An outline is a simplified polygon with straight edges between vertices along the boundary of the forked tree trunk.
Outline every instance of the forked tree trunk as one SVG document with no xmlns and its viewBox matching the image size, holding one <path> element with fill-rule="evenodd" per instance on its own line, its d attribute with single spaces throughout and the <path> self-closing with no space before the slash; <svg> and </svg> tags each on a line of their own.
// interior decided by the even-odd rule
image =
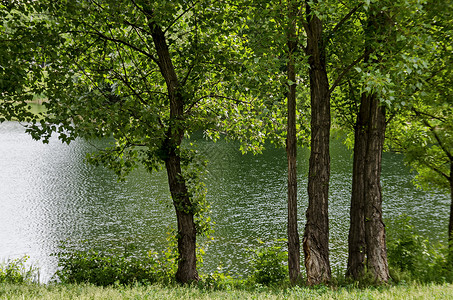
<svg viewBox="0 0 453 300">
<path fill-rule="evenodd" d="M 329 258 L 329 231 L 328 208 L 328 197 L 330 173 L 330 156 L 329 152 L 330 130 L 330 101 L 329 86 L 326 68 L 326 62 L 325 47 L 323 41 L 323 26 L 321 20 L 312 13 L 310 5 L 306 0 L 307 30 L 307 46 L 306 50 L 308 54 L 311 99 L 311 149 L 309 163 L 308 194 L 309 200 L 306 216 L 306 222 L 303 241 L 303 245 L 308 284 L 317 284 L 330 281 L 331 273 Z"/>
<path fill-rule="evenodd" d="M 287 96 L 287 134 L 286 145 L 288 168 L 288 221 L 287 225 L 288 243 L 288 265 L 290 282 L 295 283 L 298 279 L 300 275 L 300 243 L 298 230 L 297 215 L 297 149 L 296 126 L 296 74 L 294 60 L 294 55 L 297 45 L 297 40 L 295 24 L 296 18 L 297 7 L 294 7 L 290 1 L 289 5 L 289 19 L 290 23 L 287 36 L 288 54 L 289 58 L 287 66 L 287 70 L 288 81 L 290 82 L 289 89 Z"/>
<path fill-rule="evenodd" d="M 170 117 L 169 126 L 163 148 L 167 156 L 164 159 L 168 177 L 169 186 L 174 206 L 176 211 L 178 231 L 177 236 L 179 258 L 176 276 L 177 281 L 187 283 L 199 280 L 196 265 L 196 230 L 192 208 L 193 205 L 188 195 L 188 191 L 185 180 L 182 175 L 180 152 L 180 147 L 184 132 L 184 99 L 179 89 L 179 82 L 170 55 L 164 33 L 159 25 L 151 21 L 149 25 L 152 35 L 158 58 L 160 71 L 166 82 L 170 106 Z M 152 11 L 148 11 L 149 16 L 152 21 Z"/>
</svg>

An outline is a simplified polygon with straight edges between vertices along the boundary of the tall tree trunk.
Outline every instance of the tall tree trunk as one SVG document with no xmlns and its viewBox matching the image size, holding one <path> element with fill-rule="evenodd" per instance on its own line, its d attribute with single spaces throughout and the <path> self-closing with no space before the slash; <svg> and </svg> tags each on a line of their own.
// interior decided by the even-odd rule
<svg viewBox="0 0 453 300">
<path fill-rule="evenodd" d="M 287 42 L 289 59 L 287 65 L 287 74 L 289 83 L 289 90 L 287 96 L 287 132 L 286 145 L 288 168 L 288 221 L 287 225 L 288 243 L 288 262 L 289 276 L 291 283 L 295 283 L 298 279 L 300 275 L 300 243 L 298 230 L 297 215 L 297 149 L 296 126 L 296 73 L 295 69 L 294 56 L 297 46 L 297 41 L 295 21 L 296 21 L 297 8 L 289 1 L 288 15 L 290 24 L 288 31 Z"/>
<path fill-rule="evenodd" d="M 174 205 L 176 211 L 178 232 L 178 236 L 177 240 L 179 257 L 178 262 L 178 266 L 176 274 L 176 278 L 179 282 L 188 283 L 199 279 L 196 267 L 196 230 L 193 213 L 191 213 L 191 202 L 188 196 L 187 187 L 184 179 L 181 175 L 181 168 L 180 157 L 176 152 L 173 146 L 165 162 L 168 178 L 169 185 Z"/>
<path fill-rule="evenodd" d="M 448 231 L 448 235 L 449 247 L 450 250 L 453 254 L 453 161 L 450 161 L 450 173 L 449 177 L 450 189 L 451 198 L 450 215 Z M 453 258 L 452 261 L 453 263 Z"/>
<path fill-rule="evenodd" d="M 349 241 L 348 250 L 349 250 L 347 275 L 359 280 L 364 273 L 365 259 L 368 271 L 372 273 L 376 282 L 387 282 L 389 278 L 385 236 L 385 228 L 382 218 L 382 195 L 380 182 L 382 154 L 385 137 L 386 124 L 385 115 L 385 107 L 380 105 L 380 101 L 375 93 L 362 93 L 360 107 L 355 130 L 354 158 L 353 169 L 353 181 L 351 201 Z M 372 63 L 370 55 L 374 50 L 374 42 L 385 43 L 384 39 L 389 32 L 387 27 L 392 25 L 387 16 L 375 6 L 370 8 L 369 17 L 365 30 L 365 63 Z"/>
<path fill-rule="evenodd" d="M 328 208 L 328 196 L 330 173 L 330 155 L 329 150 L 330 128 L 330 103 L 329 86 L 326 68 L 326 60 L 325 47 L 323 41 L 323 26 L 321 20 L 312 13 L 309 1 L 306 1 L 307 30 L 307 46 L 306 50 L 309 57 L 310 71 L 309 69 L 311 100 L 311 149 L 309 163 L 308 194 L 309 200 L 306 216 L 306 222 L 303 241 L 303 245 L 308 284 L 317 284 L 329 281 L 331 277 L 331 272 L 329 258 L 329 231 Z"/>
<path fill-rule="evenodd" d="M 149 26 L 151 30 L 153 41 L 156 48 L 160 70 L 166 82 L 170 106 L 170 120 L 166 138 L 162 149 L 166 152 L 165 163 L 171 195 L 176 212 L 178 231 L 177 237 L 179 257 L 176 278 L 179 282 L 186 283 L 199 280 L 196 265 L 196 230 L 192 208 L 193 205 L 188 195 L 188 191 L 185 180 L 182 175 L 180 152 L 180 147 L 184 132 L 184 99 L 179 89 L 179 82 L 170 55 L 164 33 L 158 24 L 151 21 Z M 149 11 L 150 17 L 153 11 Z"/>
<path fill-rule="evenodd" d="M 390 277 L 388 267 L 385 233 L 385 228 L 382 217 L 382 195 L 380 182 L 382 154 L 385 136 L 386 123 L 385 116 L 385 107 L 381 106 L 375 94 L 365 97 L 369 103 L 369 122 L 367 128 L 367 145 L 365 161 L 364 187 L 365 189 L 365 230 L 367 261 L 367 268 L 373 275 L 376 282 L 388 282 Z"/>
<path fill-rule="evenodd" d="M 365 112 L 369 110 L 365 107 L 366 94 L 362 94 L 362 99 L 359 114 L 358 112 L 355 128 L 355 137 L 353 159 L 352 189 L 350 209 L 350 224 L 348 242 L 348 260 L 346 274 L 356 280 L 364 275 L 366 250 L 365 231 L 365 216 L 364 218 L 365 192 L 364 174 L 365 166 L 365 157 L 367 146 L 366 124 L 368 123 L 368 117 Z"/>
</svg>

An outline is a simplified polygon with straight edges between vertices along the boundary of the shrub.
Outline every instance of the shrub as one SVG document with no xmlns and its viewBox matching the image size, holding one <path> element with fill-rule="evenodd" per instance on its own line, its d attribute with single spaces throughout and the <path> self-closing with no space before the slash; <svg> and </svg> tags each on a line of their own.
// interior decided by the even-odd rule
<svg viewBox="0 0 453 300">
<path fill-rule="evenodd" d="M 31 266 L 27 267 L 25 264 L 29 257 L 25 256 L 24 257 L 17 259 L 12 260 L 8 260 L 4 263 L 0 264 L 0 283 L 32 283 L 30 282 L 38 281 L 39 275 L 38 271 L 35 267 Z"/>
<path fill-rule="evenodd" d="M 257 249 L 252 251 L 251 263 L 252 273 L 251 279 L 257 282 L 255 283 L 268 285 L 283 281 L 287 276 L 288 272 L 288 268 L 286 263 L 287 259 L 287 252 L 282 249 L 282 246 L 276 243 L 284 241 L 282 240 L 277 240 L 269 246 L 264 246 L 264 242 L 260 241 L 261 246 Z"/>
<path fill-rule="evenodd" d="M 151 283 L 168 278 L 174 268 L 169 266 L 174 263 L 168 261 L 163 258 L 158 256 L 156 252 L 151 251 L 138 253 L 131 253 L 134 248 L 132 245 L 127 245 L 122 249 L 116 249 L 98 250 L 92 249 L 85 251 L 72 248 L 62 245 L 59 253 L 55 254 L 58 258 L 58 269 L 53 278 L 63 283 L 89 283 L 101 286 L 106 286 L 116 284 L 126 285 L 134 283 Z"/>
<path fill-rule="evenodd" d="M 399 282 L 399 279 L 417 280 L 423 282 L 453 282 L 453 267 L 450 259 L 448 247 L 440 243 L 434 244 L 430 243 L 428 239 L 423 238 L 415 232 L 415 228 L 411 223 L 411 218 L 404 215 L 396 219 L 389 227 L 387 234 L 387 242 L 389 266 L 391 269 L 392 278 Z"/>
<path fill-rule="evenodd" d="M 422 266 L 417 265 L 421 262 L 421 257 L 427 253 L 427 245 L 428 241 L 423 239 L 423 238 L 415 233 L 415 229 L 413 225 L 411 225 L 411 218 L 404 215 L 396 219 L 388 231 L 387 237 L 388 243 L 387 247 L 388 249 L 388 259 L 391 266 L 405 272 L 413 273 Z"/>
</svg>

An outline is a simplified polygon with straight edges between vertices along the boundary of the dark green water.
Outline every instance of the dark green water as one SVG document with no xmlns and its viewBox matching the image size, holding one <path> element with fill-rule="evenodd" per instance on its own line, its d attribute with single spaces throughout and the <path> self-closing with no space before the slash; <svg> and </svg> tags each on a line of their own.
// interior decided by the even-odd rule
<svg viewBox="0 0 453 300">
<path fill-rule="evenodd" d="M 55 270 L 57 260 L 49 254 L 58 251 L 59 240 L 77 241 L 86 240 L 88 245 L 105 247 L 133 242 L 143 249 L 160 250 L 166 246 L 166 234 L 175 223 L 174 211 L 170 201 L 165 172 L 157 172 L 150 175 L 142 170 L 137 170 L 124 182 L 117 182 L 115 175 L 104 168 L 91 166 L 84 163 L 85 153 L 94 146 L 80 139 L 68 146 L 55 139 L 47 145 L 32 140 L 18 123 L 8 122 L 0 124 L 0 165 L 2 171 L 0 177 L 0 260 L 28 255 L 33 263 L 41 268 L 41 281 L 47 281 Z M 286 155 L 283 149 L 270 148 L 261 155 L 242 155 L 234 144 L 222 142 L 214 143 L 201 139 L 195 139 L 198 148 L 210 161 L 206 178 L 207 196 L 212 205 L 212 218 L 215 223 L 214 240 L 206 248 L 204 271 L 213 271 L 219 265 L 235 274 L 244 274 L 247 269 L 247 249 L 257 245 L 257 240 L 269 241 L 286 237 Z M 448 196 L 440 193 L 427 193 L 416 189 L 412 183 L 413 176 L 403 164 L 401 155 L 386 153 L 383 158 L 382 182 L 384 195 L 384 217 L 390 221 L 401 214 L 412 216 L 419 232 L 433 240 L 445 240 L 449 202 Z M 332 167 L 329 214 L 331 229 L 330 241 L 332 267 L 343 268 L 346 260 L 347 238 L 352 159 L 351 152 L 339 141 L 334 140 L 331 147 Z M 299 228 L 302 235 L 307 204 L 306 185 L 308 154 L 307 149 L 300 149 L 298 158 L 299 168 Z"/>
</svg>

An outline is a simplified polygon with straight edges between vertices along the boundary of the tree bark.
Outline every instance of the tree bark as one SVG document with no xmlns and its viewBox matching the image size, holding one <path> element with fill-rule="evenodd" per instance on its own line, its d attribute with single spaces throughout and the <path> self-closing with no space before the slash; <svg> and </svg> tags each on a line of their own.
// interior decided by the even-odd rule
<svg viewBox="0 0 453 300">
<path fill-rule="evenodd" d="M 370 121 L 367 127 L 367 148 L 365 160 L 364 189 L 365 187 L 365 232 L 367 260 L 367 268 L 373 275 L 376 282 L 386 282 L 390 279 L 388 267 L 387 254 L 385 235 L 385 228 L 382 217 L 382 195 L 380 182 L 382 154 L 385 136 L 386 123 L 385 116 L 385 107 L 381 106 L 375 94 L 366 97 L 370 109 L 369 113 Z"/>
<path fill-rule="evenodd" d="M 169 185 L 174 205 L 176 211 L 178 232 L 177 239 L 179 257 L 178 262 L 178 266 L 176 274 L 176 279 L 182 283 L 187 283 L 200 280 L 196 268 L 196 230 L 193 213 L 191 213 L 191 202 L 188 196 L 187 187 L 185 181 L 181 175 L 181 168 L 180 157 L 175 152 L 170 150 L 170 154 L 165 162 L 168 178 Z"/>
<path fill-rule="evenodd" d="M 289 2 L 289 15 L 290 25 L 289 25 L 287 41 L 289 59 L 287 65 L 287 74 L 289 83 L 289 90 L 287 96 L 287 132 L 286 145 L 288 168 L 288 221 L 287 225 L 288 243 L 288 264 L 290 283 L 296 283 L 300 276 L 300 242 L 298 230 L 297 215 L 297 149 L 296 126 L 296 74 L 294 60 L 294 56 L 297 46 L 295 22 L 297 7 L 293 7 Z"/>
<path fill-rule="evenodd" d="M 364 275 L 366 251 L 365 230 L 365 215 L 364 217 L 365 193 L 364 173 L 365 167 L 365 157 L 367 145 L 367 137 L 365 124 L 368 123 L 365 105 L 365 94 L 363 94 L 359 114 L 358 112 L 355 128 L 355 137 L 353 159 L 352 189 L 350 209 L 350 224 L 348 240 L 348 261 L 347 265 L 346 276 L 351 277 L 356 280 Z"/>
<path fill-rule="evenodd" d="M 160 71 L 166 82 L 170 106 L 170 119 L 165 140 L 162 147 L 165 153 L 165 163 L 171 195 L 176 212 L 178 231 L 177 238 L 179 258 L 178 259 L 178 268 L 176 274 L 176 280 L 182 283 L 187 283 L 199 280 L 196 265 L 196 229 L 192 207 L 191 199 L 189 198 L 186 182 L 182 175 L 180 152 L 180 147 L 184 132 L 184 99 L 180 91 L 179 82 L 173 65 L 164 33 L 160 26 L 151 21 L 149 26 L 151 30 L 153 40 L 157 53 Z"/>
<path fill-rule="evenodd" d="M 307 46 L 306 51 L 309 57 L 310 71 L 309 69 L 311 100 L 311 149 L 309 163 L 308 193 L 309 201 L 306 213 L 306 222 L 303 241 L 303 245 L 308 284 L 317 284 L 330 281 L 331 273 L 329 258 L 329 231 L 328 208 L 328 196 L 330 173 L 330 155 L 329 150 L 330 128 L 330 101 L 329 86 L 326 68 L 326 62 L 325 47 L 323 41 L 323 26 L 321 20 L 312 13 L 310 5 L 306 0 L 307 32 Z"/>
<path fill-rule="evenodd" d="M 382 195 L 380 182 L 382 154 L 385 137 L 386 124 L 385 115 L 385 107 L 380 105 L 380 101 L 375 93 L 362 93 L 360 107 L 355 130 L 355 134 L 352 193 L 351 200 L 349 242 L 348 248 L 349 252 L 347 274 L 356 280 L 364 275 L 365 259 L 367 269 L 374 277 L 375 281 L 379 283 L 389 281 L 389 275 L 385 235 L 385 228 L 382 218 Z M 375 50 L 373 46 L 375 42 L 383 43 L 391 23 L 387 16 L 375 6 L 370 9 L 369 18 L 365 30 L 365 63 L 370 63 L 370 54 Z"/>
<path fill-rule="evenodd" d="M 450 189 L 451 198 L 450 215 L 448 231 L 448 237 L 450 253 L 451 251 L 453 254 L 453 163 L 451 160 L 450 162 L 450 173 L 449 177 Z"/>
<path fill-rule="evenodd" d="M 380 181 L 382 154 L 385 136 L 385 109 L 374 94 L 369 95 L 364 93 L 361 98 L 361 103 L 355 130 L 354 160 L 353 167 L 353 181 L 350 216 L 350 227 L 348 243 L 348 263 L 346 275 L 358 279 L 364 275 L 365 263 L 377 282 L 387 282 L 389 278 L 385 236 L 385 228 L 382 218 L 382 197 Z"/>
</svg>

